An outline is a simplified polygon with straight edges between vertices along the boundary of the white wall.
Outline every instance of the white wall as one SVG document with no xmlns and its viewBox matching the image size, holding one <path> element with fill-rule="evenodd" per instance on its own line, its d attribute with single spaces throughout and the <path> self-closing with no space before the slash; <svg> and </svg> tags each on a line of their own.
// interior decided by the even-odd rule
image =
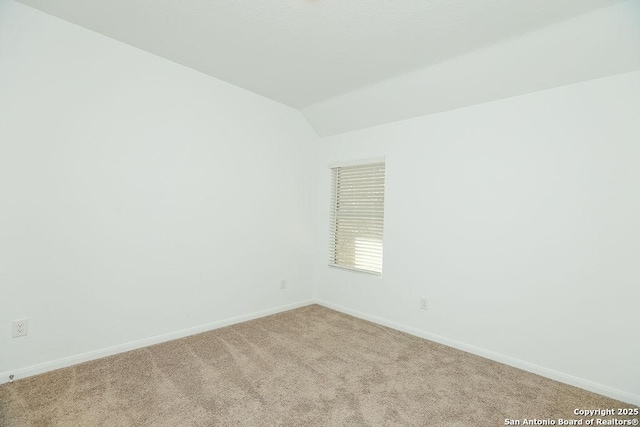
<svg viewBox="0 0 640 427">
<path fill-rule="evenodd" d="M 488 47 L 441 63 L 414 71 L 304 108 L 302 112 L 322 137 L 476 104 L 640 69 L 640 0 L 628 0 L 617 5 L 592 12 Z"/>
<path fill-rule="evenodd" d="M 305 170 L 314 133 L 298 111 L 52 17 L 15 2 L 2 0 L 0 4 L 0 368 L 2 377 L 26 367 L 216 321 L 307 300 L 312 296 L 309 262 L 308 186 Z M 30 319 L 30 336 L 11 340 L 10 319 Z M 289 289 L 280 292 L 280 278 L 289 279 Z"/>
<path fill-rule="evenodd" d="M 317 296 L 332 306 L 437 339 L 635 403 L 640 402 L 640 342 L 638 338 L 640 285 L 640 71 L 615 76 L 321 139 L 316 158 L 316 231 L 318 244 L 314 264 Z M 387 176 L 384 243 L 384 269 L 382 277 L 328 267 L 329 163 L 370 158 L 385 156 Z M 428 297 L 429 311 L 419 310 L 419 297 Z"/>
</svg>

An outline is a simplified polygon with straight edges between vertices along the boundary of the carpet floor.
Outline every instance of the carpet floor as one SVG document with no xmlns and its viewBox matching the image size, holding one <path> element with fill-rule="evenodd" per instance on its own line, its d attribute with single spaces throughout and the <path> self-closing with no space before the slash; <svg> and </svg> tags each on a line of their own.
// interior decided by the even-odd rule
<svg viewBox="0 0 640 427">
<path fill-rule="evenodd" d="M 503 426 L 506 419 L 585 419 L 573 414 L 574 409 L 623 408 L 629 405 L 461 351 L 352 317 L 317 305 L 298 309 L 46 373 L 0 386 L 0 426 L 344 426 L 348 425 L 379 426 Z"/>
</svg>

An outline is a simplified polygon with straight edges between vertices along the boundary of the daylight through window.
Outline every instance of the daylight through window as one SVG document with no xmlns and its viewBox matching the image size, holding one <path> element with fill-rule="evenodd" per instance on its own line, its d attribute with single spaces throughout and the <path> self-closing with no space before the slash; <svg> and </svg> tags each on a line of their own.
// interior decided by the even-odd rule
<svg viewBox="0 0 640 427">
<path fill-rule="evenodd" d="M 332 168 L 332 187 L 330 227 L 330 265 L 355 269 L 378 274 L 382 274 L 383 244 L 384 198 L 385 188 L 385 162 L 367 164 Z"/>
</svg>

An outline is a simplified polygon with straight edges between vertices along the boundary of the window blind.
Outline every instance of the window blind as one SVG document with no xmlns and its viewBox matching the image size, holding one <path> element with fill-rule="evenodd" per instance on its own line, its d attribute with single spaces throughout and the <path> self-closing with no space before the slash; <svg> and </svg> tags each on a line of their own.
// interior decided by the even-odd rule
<svg viewBox="0 0 640 427">
<path fill-rule="evenodd" d="M 385 166 L 384 162 L 353 166 L 339 167 L 332 168 L 332 189 L 331 202 L 329 264 L 378 274 L 382 274 L 383 244 L 384 197 L 385 189 Z"/>
</svg>

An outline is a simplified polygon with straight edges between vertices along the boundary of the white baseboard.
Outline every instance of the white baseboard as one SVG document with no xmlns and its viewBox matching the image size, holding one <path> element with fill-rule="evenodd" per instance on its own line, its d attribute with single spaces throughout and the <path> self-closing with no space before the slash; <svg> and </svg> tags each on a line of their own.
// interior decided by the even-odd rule
<svg viewBox="0 0 640 427">
<path fill-rule="evenodd" d="M 13 375 L 13 381 L 20 379 L 54 370 L 105 357 L 188 336 L 259 318 L 305 306 L 316 303 L 311 299 L 269 309 L 251 313 L 206 324 L 196 326 L 130 342 L 63 358 L 11 371 L 0 373 L 0 384 L 10 382 L 9 376 Z"/>
<path fill-rule="evenodd" d="M 434 334 L 415 328 L 347 308 L 322 300 L 317 299 L 315 303 L 340 312 L 397 330 L 442 344 L 498 362 L 529 372 L 560 382 L 631 404 L 640 406 L 640 396 L 557 371 L 482 348 Z"/>
<path fill-rule="evenodd" d="M 424 331 L 420 329 L 408 326 L 337 305 L 320 299 L 311 299 L 243 315 L 164 334 L 55 360 L 36 365 L 0 373 L 0 384 L 9 382 L 9 375 L 13 374 L 16 380 L 112 355 L 200 333 L 290 310 L 306 306 L 315 303 L 334 310 L 416 336 L 436 342 L 492 360 L 551 379 L 628 403 L 640 406 L 640 395 L 633 394 L 527 362 L 485 349 Z"/>
</svg>

